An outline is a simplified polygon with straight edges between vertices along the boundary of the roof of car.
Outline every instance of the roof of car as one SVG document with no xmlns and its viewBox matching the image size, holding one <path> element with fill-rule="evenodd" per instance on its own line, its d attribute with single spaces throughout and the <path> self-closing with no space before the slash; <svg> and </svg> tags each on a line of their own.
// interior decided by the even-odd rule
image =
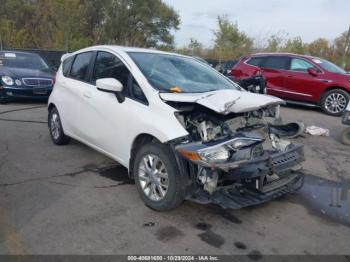
<svg viewBox="0 0 350 262">
<path fill-rule="evenodd" d="M 96 51 L 105 49 L 118 52 L 123 52 L 127 53 L 131 52 L 150 53 L 162 54 L 173 55 L 184 57 L 188 57 L 192 58 L 189 56 L 187 56 L 176 53 L 167 52 L 154 49 L 141 48 L 135 47 L 129 47 L 114 45 L 99 45 L 97 46 L 93 46 L 78 50 L 72 53 L 67 53 L 61 56 L 61 62 L 62 62 L 67 58 L 79 53 L 90 51 Z"/>
<path fill-rule="evenodd" d="M 305 55 L 299 54 L 284 52 L 263 52 L 261 53 L 257 53 L 250 55 L 253 56 L 268 56 L 266 55 L 272 56 L 276 55 L 276 56 L 280 55 L 289 56 L 295 56 L 309 58 L 309 59 L 316 58 L 308 55 Z"/>
<path fill-rule="evenodd" d="M 92 50 L 104 49 L 108 49 L 116 51 L 131 52 L 138 52 L 153 53 L 166 54 L 183 56 L 183 55 L 175 53 L 167 52 L 154 49 L 141 48 L 135 47 L 129 47 L 114 45 L 100 45 L 98 46 L 94 46 L 88 47 L 84 49 L 77 51 L 78 52 Z"/>
<path fill-rule="evenodd" d="M 0 53 L 12 53 L 19 54 L 34 55 L 38 55 L 37 53 L 31 52 L 18 51 L 10 50 L 1 50 Z"/>
</svg>

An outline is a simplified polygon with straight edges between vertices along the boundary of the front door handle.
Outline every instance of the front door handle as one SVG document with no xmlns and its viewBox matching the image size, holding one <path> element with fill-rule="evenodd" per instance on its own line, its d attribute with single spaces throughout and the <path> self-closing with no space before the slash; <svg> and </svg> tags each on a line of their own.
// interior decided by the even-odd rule
<svg viewBox="0 0 350 262">
<path fill-rule="evenodd" d="M 290 75 L 287 75 L 288 78 L 292 78 L 294 76 Z"/>
</svg>

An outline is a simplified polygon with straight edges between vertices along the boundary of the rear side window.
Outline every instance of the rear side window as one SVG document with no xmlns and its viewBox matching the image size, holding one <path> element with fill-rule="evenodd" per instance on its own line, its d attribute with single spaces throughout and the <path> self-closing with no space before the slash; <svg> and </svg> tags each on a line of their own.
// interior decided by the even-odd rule
<svg viewBox="0 0 350 262">
<path fill-rule="evenodd" d="M 246 62 L 247 64 L 259 67 L 261 66 L 265 58 L 266 57 L 253 57 L 251 58 L 247 61 Z"/>
<path fill-rule="evenodd" d="M 114 78 L 118 80 L 123 84 L 124 88 L 127 87 L 128 83 L 129 71 L 122 61 L 114 55 L 110 53 L 106 52 L 98 52 L 93 72 L 92 79 L 92 84 L 96 84 L 96 80 L 98 79 L 107 78 Z"/>
<path fill-rule="evenodd" d="M 69 72 L 71 68 L 73 60 L 74 60 L 74 56 L 73 56 L 71 57 L 70 57 L 64 60 L 62 64 L 62 68 L 63 74 L 66 78 L 69 74 Z"/>
<path fill-rule="evenodd" d="M 286 70 L 289 69 L 289 59 L 288 57 L 278 56 L 269 56 L 264 62 L 262 66 L 262 67 L 270 69 L 282 69 Z"/>
<path fill-rule="evenodd" d="M 90 63 L 91 58 L 92 56 L 92 52 L 85 52 L 87 53 L 83 53 L 76 55 L 76 57 L 73 63 L 72 68 L 70 72 L 70 77 L 75 79 L 83 81 L 86 80 L 88 70 Z"/>
</svg>

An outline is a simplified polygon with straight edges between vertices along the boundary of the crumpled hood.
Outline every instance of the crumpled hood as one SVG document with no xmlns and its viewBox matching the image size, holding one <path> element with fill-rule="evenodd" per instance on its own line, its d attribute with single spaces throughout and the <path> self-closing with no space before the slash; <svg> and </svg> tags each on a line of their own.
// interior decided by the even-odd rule
<svg viewBox="0 0 350 262">
<path fill-rule="evenodd" d="M 237 90 L 233 90 L 225 89 L 226 90 L 221 90 L 203 93 L 160 93 L 161 98 L 166 101 L 180 102 L 191 103 L 196 103 L 206 107 L 214 111 L 225 115 L 231 113 L 240 113 L 252 111 L 269 106 L 284 104 L 286 103 L 282 100 L 273 96 L 257 94 L 244 91 Z"/>
</svg>

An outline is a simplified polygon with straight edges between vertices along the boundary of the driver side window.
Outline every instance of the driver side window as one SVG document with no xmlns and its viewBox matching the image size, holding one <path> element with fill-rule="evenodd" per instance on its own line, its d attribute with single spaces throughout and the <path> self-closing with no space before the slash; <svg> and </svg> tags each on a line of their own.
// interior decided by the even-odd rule
<svg viewBox="0 0 350 262">
<path fill-rule="evenodd" d="M 315 68 L 312 64 L 302 59 L 294 58 L 292 58 L 290 68 L 290 70 L 295 71 L 303 72 L 307 72 L 308 68 Z"/>
<path fill-rule="evenodd" d="M 118 80 L 123 84 L 125 90 L 127 88 L 128 84 L 129 71 L 126 67 L 121 60 L 114 55 L 110 53 L 106 52 L 98 52 L 96 59 L 92 76 L 91 82 L 95 85 L 97 79 L 108 78 L 114 78 Z"/>
<path fill-rule="evenodd" d="M 107 52 L 99 51 L 96 58 L 91 80 L 92 84 L 96 85 L 96 80 L 104 78 L 113 78 L 118 80 L 122 83 L 123 87 L 123 91 L 124 95 L 140 102 L 147 104 L 147 100 L 142 90 L 135 79 L 132 76 L 128 69 L 119 58 L 112 54 Z"/>
</svg>

